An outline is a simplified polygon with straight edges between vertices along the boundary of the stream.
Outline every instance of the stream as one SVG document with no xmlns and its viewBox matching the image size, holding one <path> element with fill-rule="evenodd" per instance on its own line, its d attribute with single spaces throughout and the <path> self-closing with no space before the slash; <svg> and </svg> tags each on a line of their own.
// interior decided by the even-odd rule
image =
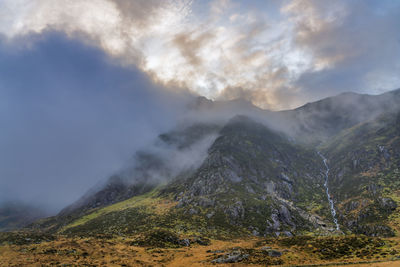
<svg viewBox="0 0 400 267">
<path fill-rule="evenodd" d="M 324 188 L 325 186 L 327 198 L 329 202 L 331 214 L 332 214 L 333 220 L 336 227 L 336 230 L 340 230 L 340 229 L 336 215 L 336 212 L 333 201 L 330 195 L 329 190 L 328 182 L 329 174 L 330 169 L 327 163 L 327 159 L 318 151 L 318 155 L 322 158 L 326 169 L 324 173 L 325 177 Z"/>
</svg>

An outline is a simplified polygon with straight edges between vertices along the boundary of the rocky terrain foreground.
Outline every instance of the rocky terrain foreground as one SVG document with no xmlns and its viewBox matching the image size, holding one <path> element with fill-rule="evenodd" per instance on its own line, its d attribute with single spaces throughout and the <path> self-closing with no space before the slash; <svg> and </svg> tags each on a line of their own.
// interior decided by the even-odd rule
<svg viewBox="0 0 400 267">
<path fill-rule="evenodd" d="M 0 241 L 2 245 L 0 249 L 0 266 L 223 266 L 227 265 L 232 266 L 268 266 L 272 265 L 293 266 L 334 266 L 356 264 L 362 266 L 400 266 L 400 244 L 398 238 L 375 238 L 355 235 L 315 237 L 307 236 L 272 238 L 263 238 L 251 237 L 243 239 L 225 240 L 212 240 L 193 236 L 179 237 L 170 232 L 154 230 L 151 234 L 132 237 L 94 237 L 86 238 L 16 233 L 1 234 Z"/>
</svg>

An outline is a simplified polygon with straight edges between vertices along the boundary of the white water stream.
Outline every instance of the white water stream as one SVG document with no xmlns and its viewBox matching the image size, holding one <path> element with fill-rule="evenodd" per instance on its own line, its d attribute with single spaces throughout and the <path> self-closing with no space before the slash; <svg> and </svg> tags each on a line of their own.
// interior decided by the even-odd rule
<svg viewBox="0 0 400 267">
<path fill-rule="evenodd" d="M 328 182 L 329 174 L 330 169 L 327 163 L 327 159 L 318 151 L 318 155 L 322 158 L 326 169 L 324 173 L 325 175 L 325 179 L 324 186 L 326 190 L 327 197 L 329 202 L 330 208 L 334 223 L 336 227 L 336 230 L 340 230 L 340 229 L 336 215 L 336 212 L 333 201 L 330 195 L 329 190 Z"/>
</svg>

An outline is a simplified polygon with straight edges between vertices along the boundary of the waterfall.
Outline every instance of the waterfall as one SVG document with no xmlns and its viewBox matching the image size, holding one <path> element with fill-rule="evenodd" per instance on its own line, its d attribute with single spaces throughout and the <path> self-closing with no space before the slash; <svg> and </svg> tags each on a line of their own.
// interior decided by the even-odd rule
<svg viewBox="0 0 400 267">
<path fill-rule="evenodd" d="M 331 214 L 332 214 L 333 220 L 336 227 L 336 230 L 340 230 L 340 229 L 336 215 L 336 212 L 333 201 L 329 193 L 329 188 L 328 184 L 329 172 L 330 171 L 329 167 L 327 163 L 327 159 L 318 151 L 318 155 L 322 158 L 326 169 L 324 173 L 325 179 L 324 185 L 326 192 L 327 197 L 329 202 Z"/>
</svg>

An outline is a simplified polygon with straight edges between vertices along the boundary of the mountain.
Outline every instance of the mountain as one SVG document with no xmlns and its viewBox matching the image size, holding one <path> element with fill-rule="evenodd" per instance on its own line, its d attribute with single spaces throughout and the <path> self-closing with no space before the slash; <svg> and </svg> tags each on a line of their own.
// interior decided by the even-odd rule
<svg viewBox="0 0 400 267">
<path fill-rule="evenodd" d="M 0 231 L 9 231 L 18 229 L 26 226 L 41 218 L 47 216 L 46 212 L 38 208 L 24 203 L 8 201 L 10 202 L 1 203 L 0 208 Z"/>
<path fill-rule="evenodd" d="M 328 209 L 328 202 L 324 194 L 323 179 L 320 170 L 324 165 L 316 152 L 291 142 L 287 137 L 264 126 L 244 116 L 236 116 L 230 120 L 221 128 L 211 125 L 197 124 L 183 130 L 160 135 L 159 142 L 165 145 L 174 145 L 178 150 L 187 149 L 195 145 L 202 136 L 218 131 L 200 166 L 184 169 L 160 184 L 147 183 L 146 191 L 136 191 L 132 188 L 143 188 L 144 183 L 124 184 L 121 178 L 112 177 L 103 189 L 82 199 L 64 210 L 56 217 L 40 222 L 41 227 L 65 233 L 84 234 L 130 234 L 158 227 L 178 230 L 182 228 L 197 233 L 207 233 L 207 236 L 218 236 L 223 232 L 227 235 L 249 234 L 262 235 L 291 235 L 295 232 L 315 230 L 326 231 L 333 227 Z M 134 168 L 138 169 L 149 163 L 148 159 Z M 157 168 L 162 168 L 163 164 L 158 161 Z M 146 165 L 148 171 L 154 167 Z"/>
<path fill-rule="evenodd" d="M 400 89 L 399 89 L 379 95 L 371 95 L 351 93 L 345 93 L 310 103 L 296 109 L 278 112 L 277 117 L 277 121 L 285 121 L 285 128 L 289 134 L 299 141 L 312 145 L 316 145 L 322 142 L 326 142 L 333 137 L 338 134 L 343 130 L 350 128 L 360 123 L 371 120 L 386 112 L 395 112 L 399 109 Z"/>
<path fill-rule="evenodd" d="M 61 259 L 66 263 L 84 265 L 182 266 L 187 264 L 208 265 L 239 262 L 256 266 L 312 264 L 349 263 L 400 259 L 400 104 L 400 89 L 377 96 L 347 93 L 310 103 L 296 109 L 277 112 L 259 109 L 246 101 L 238 100 L 223 102 L 199 98 L 188 106 L 184 119 L 170 130 L 159 135 L 153 143 L 136 152 L 123 168 L 104 182 L 95 186 L 74 203 L 66 207 L 55 216 L 39 219 L 27 226 L 33 220 L 25 216 L 33 209 L 0 209 L 0 222 L 6 222 L 6 228 L 26 227 L 20 231 L 0 234 L 0 247 L 26 257 L 6 257 L 0 253 L 0 265 L 11 265 L 18 258 L 20 265 L 33 265 L 32 259 L 58 265 Z"/>
<path fill-rule="evenodd" d="M 191 113 L 186 121 L 169 132 L 160 135 L 152 147 L 136 153 L 132 165 L 110 178 L 102 187 L 91 190 L 78 201 L 62 210 L 57 216 L 36 222 L 32 227 L 52 232 L 80 235 L 117 234 L 128 235 L 160 228 L 202 236 L 219 237 L 251 235 L 260 236 L 291 236 L 310 232 L 324 234 L 340 232 L 382 236 L 394 236 L 397 232 L 396 212 L 399 199 L 399 120 L 400 89 L 376 96 L 347 93 L 314 102 L 294 110 L 276 112 L 261 110 L 244 101 L 214 102 L 200 97 L 190 108 Z M 235 115 L 235 105 L 239 106 L 238 110 L 246 115 Z M 210 115 L 215 113 L 217 118 L 211 121 Z M 339 224 L 336 231 L 335 219 Z"/>
</svg>

